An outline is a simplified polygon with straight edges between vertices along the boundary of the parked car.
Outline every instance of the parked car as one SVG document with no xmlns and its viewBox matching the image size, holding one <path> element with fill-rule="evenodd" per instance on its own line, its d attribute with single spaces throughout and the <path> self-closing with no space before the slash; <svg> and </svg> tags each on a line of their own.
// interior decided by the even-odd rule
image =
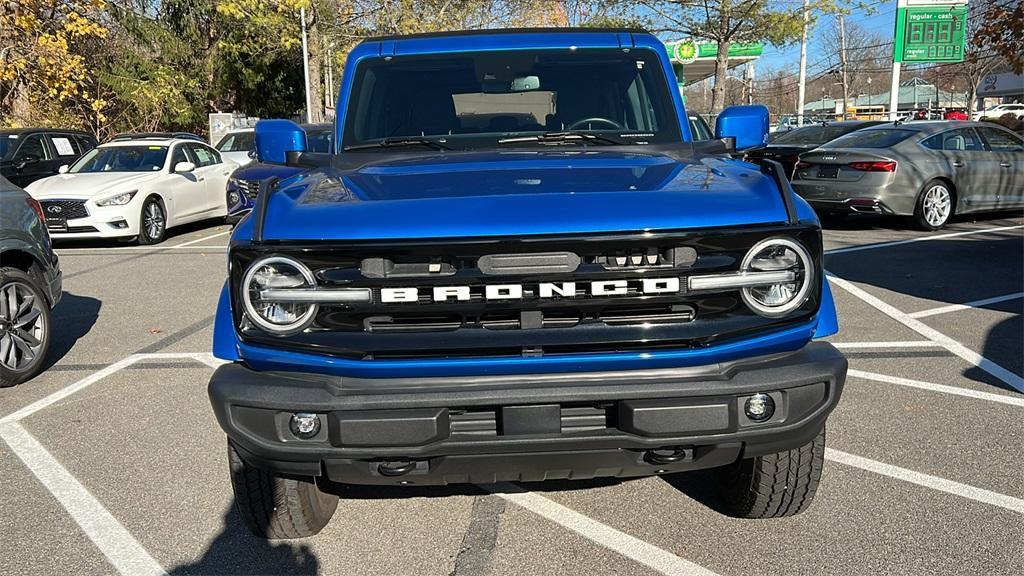
<svg viewBox="0 0 1024 576">
<path fill-rule="evenodd" d="M 966 111 L 960 108 L 947 109 L 943 115 L 943 120 L 969 120 L 970 118 Z"/>
<path fill-rule="evenodd" d="M 0 387 L 12 386 L 32 378 L 42 370 L 51 340 L 50 312 L 60 301 L 62 293 L 62 278 L 58 257 L 54 252 L 44 222 L 44 213 L 40 203 L 0 175 Z"/>
<path fill-rule="evenodd" d="M 236 166 L 233 162 L 223 160 L 215 149 L 190 137 L 144 135 L 136 137 L 121 137 L 95 148 L 69 167 L 62 165 L 60 174 L 32 183 L 26 190 L 43 205 L 49 232 L 56 239 L 109 238 L 136 239 L 139 244 L 156 244 L 163 240 L 168 228 L 199 220 L 227 216 L 223 193 L 229 176 Z"/>
<path fill-rule="evenodd" d="M 755 162 L 762 159 L 774 160 L 781 164 L 787 177 L 791 177 L 799 155 L 814 149 L 834 139 L 854 131 L 867 127 L 885 123 L 885 121 L 877 120 L 862 121 L 850 120 L 816 125 L 804 126 L 784 133 L 780 133 L 765 146 L 752 149 L 744 152 L 744 157 L 749 161 Z"/>
<path fill-rule="evenodd" d="M 309 168 L 263 194 L 231 236 L 227 277 L 215 316 L 213 352 L 227 362 L 213 373 L 207 392 L 227 438 L 230 476 L 241 519 L 260 537 L 293 539 L 318 533 L 335 513 L 343 484 L 414 485 L 644 476 L 715 467 L 725 509 L 745 519 L 792 516 L 809 506 L 823 470 L 826 417 L 839 401 L 848 365 L 840 351 L 819 338 L 837 332 L 834 303 L 822 270 L 821 228 L 810 207 L 790 190 L 781 171 L 737 161 L 687 137 L 686 114 L 664 44 L 652 34 L 620 29 L 534 30 L 465 31 L 364 40 L 349 53 L 338 101 L 337 154 L 306 154 L 302 127 L 285 120 L 262 120 L 256 127 L 260 158 Z M 763 142 L 769 127 L 765 106 L 728 107 L 716 118 L 716 132 L 743 149 Z"/>
<path fill-rule="evenodd" d="M 1012 114 L 1024 120 L 1024 103 L 1009 103 L 1007 104 L 998 104 L 984 110 L 973 112 L 971 116 L 972 120 L 978 120 L 985 118 L 997 119 L 1006 114 Z"/>
<path fill-rule="evenodd" d="M 1024 139 L 1008 130 L 992 123 L 955 121 L 921 121 L 909 123 L 890 123 L 863 129 L 837 139 L 814 151 L 801 155 L 792 183 L 795 190 L 817 209 L 825 213 L 844 214 L 854 212 L 912 216 L 916 225 L 926 231 L 942 228 L 954 214 L 1024 207 Z"/>
<path fill-rule="evenodd" d="M 688 113 L 688 119 L 689 125 L 693 139 L 696 141 L 714 139 L 714 132 L 708 124 L 706 120 L 700 115 L 695 113 Z"/>
<path fill-rule="evenodd" d="M 233 224 L 241 220 L 253 207 L 263 181 L 273 177 L 283 179 L 302 172 L 305 168 L 258 161 L 238 168 L 229 178 L 226 189 L 227 221 Z M 333 152 L 332 142 L 334 137 L 332 124 L 303 124 L 302 127 L 306 134 L 308 150 L 312 152 L 325 153 Z"/>
<path fill-rule="evenodd" d="M 253 155 L 255 151 L 254 132 L 254 128 L 244 128 L 231 131 L 224 135 L 214 147 L 221 153 L 222 157 L 230 160 L 241 166 L 245 166 L 253 160 Z"/>
<path fill-rule="evenodd" d="M 97 140 L 91 134 L 74 130 L 35 128 L 0 130 L 0 174 L 16 186 L 23 187 L 39 179 L 56 174 L 61 165 L 73 163 L 85 153 L 97 146 Z"/>
</svg>

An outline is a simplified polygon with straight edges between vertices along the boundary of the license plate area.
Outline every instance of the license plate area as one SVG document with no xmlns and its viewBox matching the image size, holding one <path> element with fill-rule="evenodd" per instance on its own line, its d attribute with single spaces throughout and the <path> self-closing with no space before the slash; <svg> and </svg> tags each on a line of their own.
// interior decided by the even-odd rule
<svg viewBox="0 0 1024 576">
<path fill-rule="evenodd" d="M 823 178 L 834 179 L 838 177 L 839 167 L 838 165 L 822 165 L 824 166 L 819 166 L 817 176 L 819 178 Z"/>
<path fill-rule="evenodd" d="M 49 232 L 68 232 L 67 220 L 65 216 L 59 216 L 47 215 L 46 220 L 46 226 Z"/>
</svg>

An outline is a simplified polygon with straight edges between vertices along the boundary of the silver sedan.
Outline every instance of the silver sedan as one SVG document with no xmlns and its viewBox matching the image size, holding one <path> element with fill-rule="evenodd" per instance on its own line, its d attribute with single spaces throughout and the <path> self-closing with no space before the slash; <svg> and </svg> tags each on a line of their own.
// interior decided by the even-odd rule
<svg viewBox="0 0 1024 576">
<path fill-rule="evenodd" d="M 866 128 L 836 139 L 813 151 L 801 155 L 792 182 L 793 188 L 824 216 L 856 212 L 911 216 L 918 227 L 928 230 L 936 230 L 944 226 L 953 214 L 1024 208 L 1024 140 L 1018 135 L 998 125 L 985 122 L 950 121 L 891 123 Z"/>
</svg>

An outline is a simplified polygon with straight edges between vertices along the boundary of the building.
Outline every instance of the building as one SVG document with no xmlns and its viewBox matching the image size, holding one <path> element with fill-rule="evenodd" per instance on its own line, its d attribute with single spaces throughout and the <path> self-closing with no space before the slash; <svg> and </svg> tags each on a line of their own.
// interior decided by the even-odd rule
<svg viewBox="0 0 1024 576">
<path fill-rule="evenodd" d="M 966 108 L 966 94 L 946 91 L 918 77 L 914 77 L 902 82 L 898 94 L 897 113 L 907 113 L 918 108 Z M 886 91 L 876 94 L 863 94 L 851 97 L 847 104 L 847 117 L 865 118 L 887 118 L 891 92 Z M 842 118 L 842 99 L 829 97 L 811 101 L 804 106 L 804 114 L 809 116 Z"/>
</svg>

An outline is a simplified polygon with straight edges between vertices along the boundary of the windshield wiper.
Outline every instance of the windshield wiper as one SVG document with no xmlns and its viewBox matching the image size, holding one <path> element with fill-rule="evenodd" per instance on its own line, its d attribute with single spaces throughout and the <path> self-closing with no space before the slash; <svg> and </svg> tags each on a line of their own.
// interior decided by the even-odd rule
<svg viewBox="0 0 1024 576">
<path fill-rule="evenodd" d="M 393 138 L 385 138 L 377 142 L 348 146 L 344 147 L 345 151 L 359 150 L 379 148 L 422 146 L 435 150 L 452 150 L 452 148 L 439 142 L 423 137 L 397 137 Z"/>
<path fill-rule="evenodd" d="M 608 145 L 624 145 L 625 142 L 608 136 L 582 131 L 557 131 L 534 135 L 505 138 L 497 140 L 498 144 L 530 142 L 535 142 L 545 144 L 582 143 L 588 144 L 591 143 L 596 143 Z"/>
</svg>

